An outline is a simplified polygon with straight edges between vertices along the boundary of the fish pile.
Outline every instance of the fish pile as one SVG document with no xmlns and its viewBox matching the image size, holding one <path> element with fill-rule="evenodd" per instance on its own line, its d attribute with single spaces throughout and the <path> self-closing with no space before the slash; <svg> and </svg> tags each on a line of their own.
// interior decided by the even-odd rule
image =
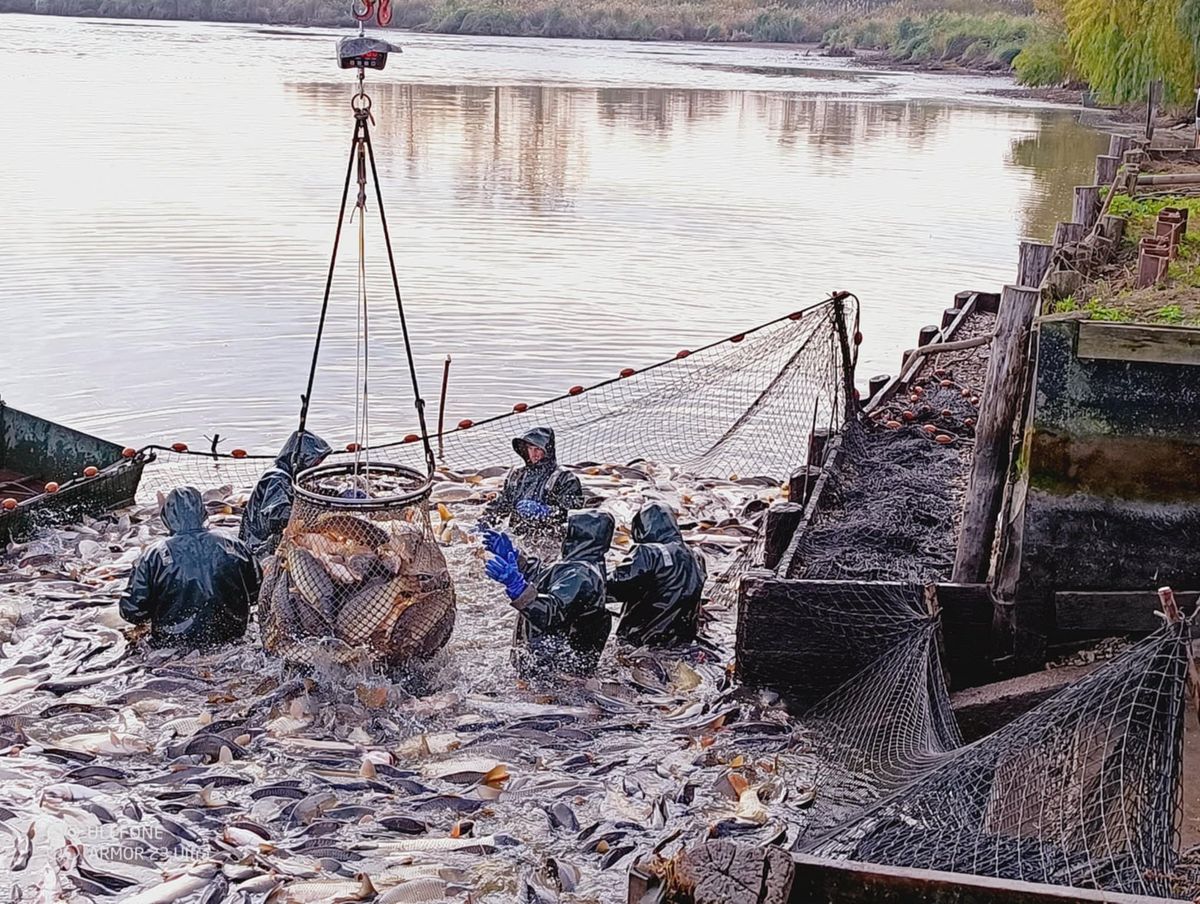
<svg viewBox="0 0 1200 904">
<path fill-rule="evenodd" d="M 484 552 L 467 531 L 494 478 L 445 473 L 437 486 L 439 535 L 452 541 L 440 549 L 458 592 L 458 621 L 453 636 L 416 683 L 383 677 L 359 663 L 294 667 L 261 648 L 256 623 L 243 643 L 187 654 L 145 648 L 116 612 L 116 600 L 141 549 L 164 532 L 155 505 L 142 506 L 10 547 L 0 565 L 0 884 L 28 901 L 263 902 L 345 901 L 576 904 L 625 900 L 626 868 L 638 858 L 671 853 L 702 838 L 730 836 L 788 847 L 833 827 L 878 796 L 870 782 L 821 759 L 809 730 L 793 721 L 772 695 L 746 692 L 731 680 L 733 612 L 710 606 L 702 642 L 684 650 L 654 653 L 610 644 L 595 677 L 528 686 L 518 683 L 507 655 L 514 615 L 500 587 L 482 575 Z M 728 481 L 687 481 L 643 464 L 635 474 L 596 464 L 581 471 L 590 502 L 612 512 L 624 527 L 644 501 L 666 501 L 717 574 L 749 541 L 754 515 L 781 494 L 778 487 Z M 246 491 L 223 487 L 206 493 L 212 525 L 235 527 Z"/>
<path fill-rule="evenodd" d="M 357 514 L 326 512 L 311 520 L 296 516 L 286 530 L 275 558 L 265 566 L 259 601 L 259 616 L 266 648 L 292 661 L 310 662 L 318 655 L 345 666 L 360 656 L 384 668 L 398 670 L 431 657 L 447 643 L 455 622 L 455 595 L 446 560 L 424 518 L 376 520 Z"/>
</svg>

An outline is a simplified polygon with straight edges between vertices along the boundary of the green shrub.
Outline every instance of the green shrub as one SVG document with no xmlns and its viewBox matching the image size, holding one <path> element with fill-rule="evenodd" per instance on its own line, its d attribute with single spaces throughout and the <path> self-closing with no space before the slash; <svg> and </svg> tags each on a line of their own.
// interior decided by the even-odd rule
<svg viewBox="0 0 1200 904">
<path fill-rule="evenodd" d="M 1065 83 L 1071 76 L 1071 57 L 1065 34 L 1057 29 L 1047 29 L 1035 35 L 1016 58 L 1013 64 L 1019 84 L 1030 86 L 1056 86 Z"/>
</svg>

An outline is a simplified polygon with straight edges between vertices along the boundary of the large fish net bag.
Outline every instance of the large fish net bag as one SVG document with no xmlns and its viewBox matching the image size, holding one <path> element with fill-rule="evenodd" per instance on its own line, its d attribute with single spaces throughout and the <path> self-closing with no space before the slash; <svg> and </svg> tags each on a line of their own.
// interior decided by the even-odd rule
<svg viewBox="0 0 1200 904">
<path fill-rule="evenodd" d="M 258 610 L 263 647 L 287 660 L 312 665 L 327 663 L 396 672 L 433 657 L 448 641 L 455 623 L 455 594 L 445 559 L 435 537 L 428 513 L 429 479 L 422 473 L 393 463 L 327 464 L 298 474 L 291 517 L 274 558 L 266 565 Z"/>
<path fill-rule="evenodd" d="M 1190 623 L 1180 615 L 1170 590 L 1162 591 L 1166 622 L 1157 632 L 992 734 L 968 744 L 962 744 L 940 673 L 936 611 L 922 604 L 919 585 L 858 584 L 859 592 L 835 598 L 839 582 L 815 582 L 790 600 L 812 628 L 809 638 L 813 659 L 846 650 L 848 662 L 831 666 L 851 669 L 865 662 L 860 671 L 803 715 L 817 749 L 836 767 L 868 780 L 879 798 L 856 816 L 824 834 L 803 839 L 801 850 L 818 857 L 1132 894 L 1200 899 L 1200 874 L 1180 849 L 1184 729 L 1193 664 Z"/>
</svg>

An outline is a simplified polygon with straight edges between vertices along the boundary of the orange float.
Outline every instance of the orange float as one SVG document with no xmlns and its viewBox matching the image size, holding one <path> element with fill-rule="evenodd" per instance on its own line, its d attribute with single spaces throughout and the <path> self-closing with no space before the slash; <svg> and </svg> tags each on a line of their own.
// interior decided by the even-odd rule
<svg viewBox="0 0 1200 904">
<path fill-rule="evenodd" d="M 48 494 L 53 494 L 58 492 L 60 488 L 59 483 L 51 481 L 45 485 L 45 492 Z"/>
<path fill-rule="evenodd" d="M 98 468 L 94 466 L 89 466 L 84 469 L 83 473 L 84 477 L 89 478 L 93 478 L 97 476 L 99 472 Z"/>
<path fill-rule="evenodd" d="M 580 394 L 584 392 L 584 387 L 580 385 L 576 385 L 571 387 L 568 392 L 572 396 Z"/>
<path fill-rule="evenodd" d="M 513 409 L 514 412 L 519 413 L 524 412 L 528 409 L 528 405 L 522 402 L 514 404 Z"/>
<path fill-rule="evenodd" d="M 460 421 L 458 425 L 458 429 L 463 430 L 468 429 L 473 426 L 473 421 L 469 419 L 465 419 Z"/>
<path fill-rule="evenodd" d="M 238 448 L 231 450 L 231 456 L 236 459 L 241 459 L 246 458 L 248 454 L 246 450 Z"/>
<path fill-rule="evenodd" d="M 0 503 L 5 511 L 13 511 L 17 506 L 17 499 L 9 497 L 5 499 Z"/>
<path fill-rule="evenodd" d="M 172 445 L 173 450 L 178 453 L 184 453 L 188 451 L 188 447 L 186 443 L 181 442 L 177 442 Z"/>
<path fill-rule="evenodd" d="M 134 448 L 130 447 L 125 447 L 122 451 L 122 455 L 124 458 L 131 459 L 136 456 L 137 452 Z"/>
</svg>

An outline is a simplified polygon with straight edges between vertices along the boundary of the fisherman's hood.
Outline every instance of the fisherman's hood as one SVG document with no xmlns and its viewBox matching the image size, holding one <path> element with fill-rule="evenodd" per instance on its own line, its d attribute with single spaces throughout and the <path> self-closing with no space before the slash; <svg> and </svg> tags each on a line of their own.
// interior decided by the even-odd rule
<svg viewBox="0 0 1200 904">
<path fill-rule="evenodd" d="M 644 505 L 634 518 L 632 526 L 632 538 L 635 543 L 655 543 L 664 544 L 682 541 L 682 536 L 673 512 L 665 504 L 656 502 Z"/>
<path fill-rule="evenodd" d="M 555 435 L 553 429 L 548 427 L 534 427 L 521 436 L 514 438 L 512 444 L 515 451 L 527 464 L 529 463 L 528 446 L 537 446 L 546 452 L 543 463 L 552 466 L 557 464 Z"/>
<path fill-rule="evenodd" d="M 203 529 L 206 518 L 206 511 L 200 491 L 192 487 L 182 487 L 171 490 L 162 507 L 161 518 L 172 535 L 177 534 L 195 532 Z"/>
<path fill-rule="evenodd" d="M 562 559 L 572 561 L 582 561 L 602 564 L 612 542 L 615 524 L 613 517 L 605 512 L 582 512 L 569 515 L 562 547 Z"/>
<path fill-rule="evenodd" d="M 306 430 L 298 430 L 293 432 L 279 452 L 275 466 L 289 474 L 293 474 L 313 467 L 331 453 L 332 449 L 326 441 Z M 295 473 L 293 469 L 293 459 L 295 459 Z"/>
</svg>

